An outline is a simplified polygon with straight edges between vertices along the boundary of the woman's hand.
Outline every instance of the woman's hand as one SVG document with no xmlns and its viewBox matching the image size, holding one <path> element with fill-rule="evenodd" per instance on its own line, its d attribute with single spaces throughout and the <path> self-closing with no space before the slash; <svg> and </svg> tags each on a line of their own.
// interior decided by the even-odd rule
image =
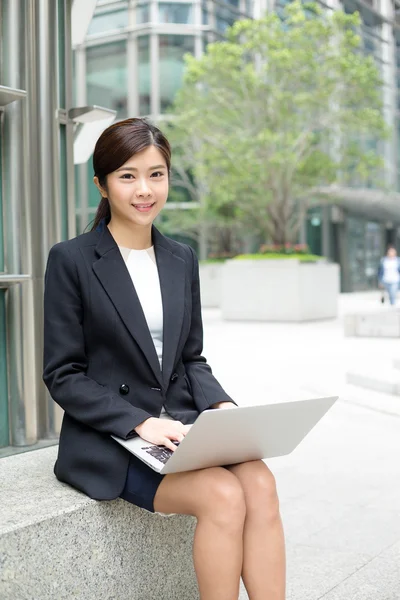
<svg viewBox="0 0 400 600">
<path fill-rule="evenodd" d="M 189 431 L 190 427 L 178 421 L 150 417 L 145 421 L 136 427 L 135 430 L 141 438 L 153 444 L 162 445 L 173 451 L 176 451 L 176 446 L 173 441 L 181 442 Z"/>
</svg>

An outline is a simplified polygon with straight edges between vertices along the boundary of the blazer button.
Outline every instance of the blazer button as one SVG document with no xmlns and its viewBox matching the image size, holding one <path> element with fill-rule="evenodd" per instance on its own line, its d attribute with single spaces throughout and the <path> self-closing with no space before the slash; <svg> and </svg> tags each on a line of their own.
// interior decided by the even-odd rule
<svg viewBox="0 0 400 600">
<path fill-rule="evenodd" d="M 176 381 L 177 380 L 179 376 L 178 377 L 178 373 L 174 372 L 176 373 L 173 373 L 170 379 L 170 380 L 172 383 Z"/>
<path fill-rule="evenodd" d="M 119 389 L 119 392 L 123 395 L 127 395 L 129 392 L 129 386 L 125 384 L 122 384 Z"/>
</svg>

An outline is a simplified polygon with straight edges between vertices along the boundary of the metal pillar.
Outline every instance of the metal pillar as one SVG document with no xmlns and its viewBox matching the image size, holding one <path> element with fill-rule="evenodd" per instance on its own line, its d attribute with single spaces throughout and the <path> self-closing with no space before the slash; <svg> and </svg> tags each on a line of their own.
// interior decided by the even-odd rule
<svg viewBox="0 0 400 600">
<path fill-rule="evenodd" d="M 33 281 L 31 276 L 27 281 L 8 287 L 6 298 L 7 348 L 10 431 L 10 443 L 17 446 L 32 444 L 37 440 L 38 432 L 36 394 L 37 357 L 35 351 L 34 324 L 34 300 Z M 31 199 L 30 172 L 29 133 L 28 98 L 8 105 L 4 117 L 3 134 L 5 194 L 6 200 L 4 208 L 5 250 L 5 262 L 6 272 L 17 274 L 31 274 L 34 256 L 32 244 L 33 238 L 31 231 Z M 3 63 L 2 84 L 21 89 L 27 89 L 28 67 L 25 57 L 30 52 L 29 44 L 26 45 L 31 12 L 23 0 L 9 0 L 2 3 L 3 23 L 2 39 Z"/>
<path fill-rule="evenodd" d="M 2 70 L 0 84 L 26 91 L 26 97 L 7 106 L 4 112 L 2 134 L 5 203 L 4 210 L 5 256 L 6 276 L 13 273 L 15 281 L 8 286 L 6 295 L 7 351 L 10 429 L 10 444 L 17 446 L 32 445 L 39 439 L 55 435 L 59 426 L 59 420 L 42 381 L 43 325 L 42 309 L 45 265 L 50 247 L 62 239 L 61 153 L 60 122 L 64 128 L 63 135 L 65 165 L 67 176 L 66 189 L 68 236 L 74 235 L 73 159 L 72 154 L 73 125 L 66 120 L 66 112 L 72 103 L 72 90 L 70 52 L 70 18 L 71 0 L 0 0 L 2 16 Z M 65 106 L 60 110 L 59 63 L 65 71 Z M 59 22 L 66 23 L 61 33 L 66 50 L 66 56 L 60 58 Z"/>
</svg>

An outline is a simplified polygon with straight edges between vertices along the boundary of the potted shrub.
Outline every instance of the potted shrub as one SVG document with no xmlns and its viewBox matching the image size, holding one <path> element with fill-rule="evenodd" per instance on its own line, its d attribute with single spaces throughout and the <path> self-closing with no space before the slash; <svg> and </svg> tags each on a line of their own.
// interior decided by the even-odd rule
<svg viewBox="0 0 400 600">
<path fill-rule="evenodd" d="M 286 244 L 284 245 L 263 245 L 258 254 L 239 255 L 226 263 L 222 272 L 222 283 L 221 306 L 223 319 L 230 320 L 291 321 L 302 321 L 335 318 L 337 314 L 337 308 L 339 292 L 339 266 L 328 262 L 325 258 L 313 255 L 309 251 L 308 246 Z"/>
<path fill-rule="evenodd" d="M 227 259 L 231 258 L 232 254 L 222 253 L 209 254 L 209 258 L 199 262 L 200 281 L 201 301 L 203 308 L 220 308 L 221 304 L 222 284 L 222 269 Z"/>
</svg>

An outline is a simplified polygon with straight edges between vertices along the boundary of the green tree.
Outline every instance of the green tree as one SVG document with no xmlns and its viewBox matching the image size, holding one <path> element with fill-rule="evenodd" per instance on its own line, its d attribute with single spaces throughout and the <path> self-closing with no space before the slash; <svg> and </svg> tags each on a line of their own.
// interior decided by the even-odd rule
<svg viewBox="0 0 400 600">
<path fill-rule="evenodd" d="M 349 185 L 378 182 L 382 172 L 382 161 L 375 147 L 387 136 L 382 107 L 382 83 L 373 58 L 363 55 L 359 29 L 359 14 L 348 15 L 341 11 L 323 11 L 314 4 L 304 5 L 297 1 L 287 6 L 283 19 L 271 12 L 259 20 L 239 20 L 228 30 L 226 41 L 210 44 L 201 60 L 187 54 L 184 84 L 177 96 L 173 111 L 173 121 L 178 137 L 176 141 L 195 182 L 205 182 L 201 196 L 203 218 L 208 215 L 241 234 L 246 231 L 281 244 L 295 240 L 306 208 L 316 197 L 316 188 L 328 184 Z"/>
</svg>

